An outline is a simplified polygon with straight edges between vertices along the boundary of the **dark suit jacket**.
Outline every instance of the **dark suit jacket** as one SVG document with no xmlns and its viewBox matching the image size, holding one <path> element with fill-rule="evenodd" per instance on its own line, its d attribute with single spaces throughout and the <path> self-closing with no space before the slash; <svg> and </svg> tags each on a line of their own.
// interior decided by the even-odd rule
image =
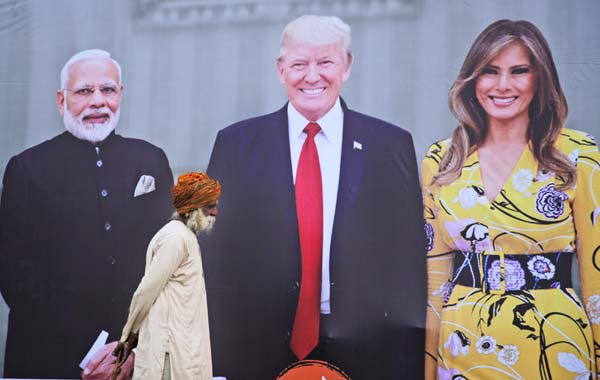
<svg viewBox="0 0 600 380">
<path fill-rule="evenodd" d="M 341 166 L 330 257 L 331 291 L 331 308 L 326 339 L 320 341 L 327 348 L 320 358 L 344 369 L 354 380 L 389 379 L 416 379 L 422 377 L 426 277 L 425 270 L 421 198 L 414 150 L 410 133 L 395 126 L 348 109 L 342 101 L 344 116 Z M 270 380 L 295 360 L 288 346 L 298 298 L 301 264 L 294 188 L 289 146 L 287 112 L 284 107 L 275 113 L 240 122 L 220 131 L 215 142 L 208 170 L 210 176 L 219 180 L 223 187 L 216 227 L 203 243 L 214 368 L 214 374 L 227 376 L 228 380 Z M 355 141 L 362 145 L 362 149 L 354 149 Z"/>
<path fill-rule="evenodd" d="M 111 134 L 105 141 L 95 145 L 78 139 L 66 132 L 12 157 L 6 168 L 0 210 L 0 289 L 10 309 L 4 376 L 11 377 L 53 378 L 79 378 L 78 365 L 102 329 L 110 332 L 109 341 L 118 339 L 126 319 L 130 299 L 144 271 L 146 247 L 152 236 L 170 216 L 172 207 L 170 192 L 173 180 L 167 159 L 162 150 L 144 141 Z M 156 190 L 138 197 L 133 197 L 137 182 L 142 175 L 153 175 Z"/>
</svg>

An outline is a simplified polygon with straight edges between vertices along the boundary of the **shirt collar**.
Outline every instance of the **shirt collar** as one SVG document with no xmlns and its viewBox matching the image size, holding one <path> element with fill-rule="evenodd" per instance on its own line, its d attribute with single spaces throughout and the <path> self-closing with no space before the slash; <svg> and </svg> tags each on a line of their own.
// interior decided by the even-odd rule
<svg viewBox="0 0 600 380">
<path fill-rule="evenodd" d="M 329 142 L 334 143 L 341 142 L 343 129 L 343 110 L 342 110 L 339 97 L 338 97 L 332 108 L 322 117 L 317 122 L 322 130 L 318 133 L 322 133 Z M 287 112 L 289 129 L 290 135 L 299 138 L 303 136 L 303 130 L 309 122 L 306 118 L 295 109 L 291 102 L 288 102 Z"/>
</svg>

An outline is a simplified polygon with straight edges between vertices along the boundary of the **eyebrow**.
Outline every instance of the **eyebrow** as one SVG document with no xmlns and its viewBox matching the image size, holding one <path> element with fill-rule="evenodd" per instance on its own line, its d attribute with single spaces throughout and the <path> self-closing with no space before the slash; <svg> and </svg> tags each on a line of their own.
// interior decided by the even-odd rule
<svg viewBox="0 0 600 380">
<path fill-rule="evenodd" d="M 107 86 L 118 86 L 118 83 L 113 81 L 110 81 L 106 82 L 98 84 L 98 87 Z M 84 82 L 83 83 L 77 84 L 76 83 L 74 87 L 84 88 L 85 87 L 94 87 L 95 85 L 90 83 Z"/>
<path fill-rule="evenodd" d="M 515 65 L 509 67 L 509 69 L 519 68 L 526 67 L 531 67 L 531 64 L 529 63 L 524 63 Z M 495 65 L 489 64 L 483 67 L 488 68 L 499 69 L 500 67 Z"/>
<path fill-rule="evenodd" d="M 311 60 L 313 58 L 297 57 L 290 57 L 287 59 L 291 62 L 307 62 Z M 334 56 L 328 54 L 326 55 L 315 58 L 315 61 L 329 60 L 333 60 L 334 58 Z"/>
</svg>

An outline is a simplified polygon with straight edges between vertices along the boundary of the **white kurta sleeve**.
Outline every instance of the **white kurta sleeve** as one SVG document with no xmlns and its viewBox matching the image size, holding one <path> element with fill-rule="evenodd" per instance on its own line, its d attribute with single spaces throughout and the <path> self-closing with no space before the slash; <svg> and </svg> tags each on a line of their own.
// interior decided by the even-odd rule
<svg viewBox="0 0 600 380">
<path fill-rule="evenodd" d="M 158 239 L 153 251 L 150 265 L 147 267 L 146 272 L 134 294 L 130 306 L 128 319 L 122 333 L 120 341 L 124 342 L 131 332 L 137 333 L 141 324 L 147 316 L 149 311 L 167 282 L 174 272 L 182 263 L 186 255 L 185 245 L 183 236 L 174 232 L 170 232 Z"/>
</svg>

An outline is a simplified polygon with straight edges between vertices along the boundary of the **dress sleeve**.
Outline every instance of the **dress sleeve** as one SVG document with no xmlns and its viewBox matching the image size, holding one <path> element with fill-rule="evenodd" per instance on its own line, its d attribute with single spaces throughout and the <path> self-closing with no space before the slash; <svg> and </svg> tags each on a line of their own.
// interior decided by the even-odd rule
<svg viewBox="0 0 600 380">
<path fill-rule="evenodd" d="M 582 140 L 577 162 L 577 192 L 572 203 L 572 207 L 577 239 L 577 251 L 582 293 L 588 317 L 591 323 L 593 333 L 596 356 L 597 372 L 600 367 L 600 242 L 600 154 L 593 138 L 589 137 Z"/>
<path fill-rule="evenodd" d="M 448 296 L 451 290 L 449 279 L 452 271 L 452 248 L 446 244 L 442 238 L 442 226 L 438 218 L 439 190 L 439 185 L 431 185 L 433 175 L 437 173 L 439 166 L 439 144 L 433 144 L 422 163 L 422 182 L 424 209 L 425 228 L 427 240 L 427 276 L 428 280 L 427 295 L 426 335 L 425 380 L 433 380 L 437 378 L 437 352 L 441 313 L 444 298 Z"/>
<path fill-rule="evenodd" d="M 125 341 L 131 332 L 138 333 L 141 324 L 147 316 L 151 307 L 156 300 L 169 279 L 185 258 L 185 244 L 183 238 L 174 233 L 170 233 L 159 240 L 153 253 L 152 261 L 141 281 L 133 296 L 129 310 L 129 315 L 120 340 L 121 342 Z"/>
</svg>

